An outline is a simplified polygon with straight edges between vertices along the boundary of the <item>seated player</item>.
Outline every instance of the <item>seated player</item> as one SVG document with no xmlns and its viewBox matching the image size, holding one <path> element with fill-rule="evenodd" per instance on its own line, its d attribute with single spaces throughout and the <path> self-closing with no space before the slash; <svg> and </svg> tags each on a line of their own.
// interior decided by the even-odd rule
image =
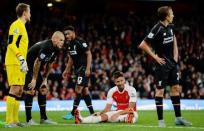
<svg viewBox="0 0 204 131">
<path fill-rule="evenodd" d="M 138 115 L 136 111 L 136 101 L 137 99 L 136 92 L 135 88 L 126 84 L 125 83 L 125 79 L 122 72 L 118 71 L 117 71 L 113 74 L 114 80 L 114 82 L 116 86 L 112 88 L 108 91 L 107 99 L 107 103 L 104 109 L 101 111 L 87 117 L 82 117 L 80 114 L 79 110 L 76 110 L 74 114 L 75 116 L 75 122 L 76 124 L 85 123 L 90 123 L 109 122 L 120 122 L 133 123 L 137 122 L 138 118 Z M 116 103 L 117 110 L 115 111 L 111 111 L 111 108 L 114 102 Z"/>
</svg>

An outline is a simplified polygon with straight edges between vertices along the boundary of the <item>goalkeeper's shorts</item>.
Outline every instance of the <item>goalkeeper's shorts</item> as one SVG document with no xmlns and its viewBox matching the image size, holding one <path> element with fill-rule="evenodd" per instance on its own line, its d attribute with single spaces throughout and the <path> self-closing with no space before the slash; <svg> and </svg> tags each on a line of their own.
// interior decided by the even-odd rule
<svg viewBox="0 0 204 131">
<path fill-rule="evenodd" d="M 6 65 L 6 69 L 8 82 L 9 86 L 18 85 L 23 86 L 25 84 L 25 80 L 26 74 L 21 71 L 20 69 L 20 65 Z"/>
</svg>

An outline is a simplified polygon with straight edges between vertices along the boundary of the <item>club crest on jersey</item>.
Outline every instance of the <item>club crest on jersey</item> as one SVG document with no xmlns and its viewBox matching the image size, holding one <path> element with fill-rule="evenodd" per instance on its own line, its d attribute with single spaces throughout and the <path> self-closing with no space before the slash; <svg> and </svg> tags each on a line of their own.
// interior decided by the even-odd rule
<svg viewBox="0 0 204 131">
<path fill-rule="evenodd" d="M 162 36 L 166 36 L 166 32 L 162 34 L 164 35 Z"/>
</svg>

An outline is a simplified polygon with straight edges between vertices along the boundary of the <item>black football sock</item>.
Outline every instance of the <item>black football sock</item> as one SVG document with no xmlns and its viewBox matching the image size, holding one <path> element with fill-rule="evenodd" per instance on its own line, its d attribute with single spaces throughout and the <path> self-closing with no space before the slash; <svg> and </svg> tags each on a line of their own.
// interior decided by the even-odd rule
<svg viewBox="0 0 204 131">
<path fill-rule="evenodd" d="M 163 97 L 155 97 L 155 100 L 157 112 L 158 120 L 163 120 Z"/>
<path fill-rule="evenodd" d="M 177 117 L 181 117 L 181 113 L 180 104 L 180 96 L 171 96 L 171 100 L 174 108 L 175 116 Z"/>
<path fill-rule="evenodd" d="M 90 114 L 94 114 L 94 112 L 91 99 L 90 95 L 85 95 L 84 98 L 85 104 L 86 102 L 87 107 L 89 110 Z"/>
<path fill-rule="evenodd" d="M 38 98 L 38 102 L 40 110 L 40 113 L 41 119 L 47 120 L 46 109 L 46 96 L 44 95 L 40 95 L 39 93 Z"/>
<path fill-rule="evenodd" d="M 28 94 L 25 95 L 25 99 L 24 102 L 25 100 L 25 105 L 26 117 L 26 121 L 29 122 L 29 120 L 33 119 L 32 118 L 31 113 L 33 100 L 33 96 Z"/>
<path fill-rule="evenodd" d="M 74 117 L 74 112 L 78 107 L 80 103 L 81 97 L 81 92 L 80 94 L 76 93 L 76 97 L 73 104 L 73 108 L 71 112 L 71 113 Z"/>
</svg>

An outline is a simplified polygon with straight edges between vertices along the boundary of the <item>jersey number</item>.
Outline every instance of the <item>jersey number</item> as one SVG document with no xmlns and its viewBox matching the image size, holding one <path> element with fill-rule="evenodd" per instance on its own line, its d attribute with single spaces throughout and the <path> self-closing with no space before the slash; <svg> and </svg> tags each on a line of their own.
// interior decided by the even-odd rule
<svg viewBox="0 0 204 131">
<path fill-rule="evenodd" d="M 78 77 L 77 80 L 77 84 L 81 84 L 82 82 L 82 77 Z"/>
<path fill-rule="evenodd" d="M 179 80 L 180 76 L 178 72 L 177 75 L 177 80 Z"/>
</svg>

